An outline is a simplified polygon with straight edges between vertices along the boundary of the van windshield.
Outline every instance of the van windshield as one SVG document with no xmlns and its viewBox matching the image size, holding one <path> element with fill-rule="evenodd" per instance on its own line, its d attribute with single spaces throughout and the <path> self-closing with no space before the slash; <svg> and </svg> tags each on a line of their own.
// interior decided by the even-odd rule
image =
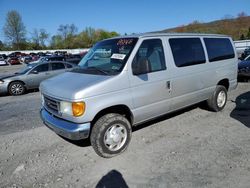
<svg viewBox="0 0 250 188">
<path fill-rule="evenodd" d="M 78 68 L 77 68 L 71 71 L 76 72 L 91 74 L 113 75 L 115 75 L 121 72 L 127 61 L 138 39 L 136 38 L 121 38 L 117 39 L 111 39 L 102 41 L 98 43 L 92 48 L 91 48 L 78 65 Z"/>
</svg>

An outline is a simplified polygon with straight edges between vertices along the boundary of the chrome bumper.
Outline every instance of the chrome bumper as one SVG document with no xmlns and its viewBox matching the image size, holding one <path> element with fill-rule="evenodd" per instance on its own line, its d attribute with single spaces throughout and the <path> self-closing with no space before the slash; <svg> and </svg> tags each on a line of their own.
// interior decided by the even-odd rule
<svg viewBox="0 0 250 188">
<path fill-rule="evenodd" d="M 42 119 L 44 124 L 49 128 L 53 130 L 55 133 L 71 140 L 78 140 L 85 139 L 89 137 L 90 129 L 90 123 L 78 124 L 61 119 L 54 116 L 48 112 L 43 108 L 42 108 L 40 112 L 41 119 Z"/>
</svg>

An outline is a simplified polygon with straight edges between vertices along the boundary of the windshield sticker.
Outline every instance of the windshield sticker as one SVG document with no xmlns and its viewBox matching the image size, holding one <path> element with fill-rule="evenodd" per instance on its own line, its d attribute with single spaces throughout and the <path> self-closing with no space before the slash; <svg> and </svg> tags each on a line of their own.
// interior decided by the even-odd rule
<svg viewBox="0 0 250 188">
<path fill-rule="evenodd" d="M 127 56 L 124 54 L 117 54 L 115 53 L 110 57 L 114 59 L 125 60 L 123 59 Z"/>
<path fill-rule="evenodd" d="M 133 39 L 120 39 L 117 43 L 118 46 L 125 45 L 130 45 L 133 41 Z"/>
</svg>

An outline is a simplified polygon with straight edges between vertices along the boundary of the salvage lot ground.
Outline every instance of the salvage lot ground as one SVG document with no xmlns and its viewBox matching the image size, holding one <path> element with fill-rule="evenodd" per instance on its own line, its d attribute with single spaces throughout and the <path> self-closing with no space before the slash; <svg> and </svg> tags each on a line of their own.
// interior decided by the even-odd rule
<svg viewBox="0 0 250 188">
<path fill-rule="evenodd" d="M 71 143 L 58 136 L 42 124 L 39 117 L 40 99 L 39 92 L 31 92 L 20 97 L 6 96 L 0 96 L 0 187 L 106 187 L 155 187 L 214 187 L 249 187 L 250 181 L 250 83 L 240 83 L 237 89 L 229 94 L 227 107 L 221 112 L 215 113 L 207 111 L 197 105 L 181 111 L 142 125 L 134 129 L 132 140 L 126 152 L 114 158 L 104 159 L 97 156 L 87 141 Z M 0 67 L 0 74 L 17 71 L 10 67 Z"/>
</svg>

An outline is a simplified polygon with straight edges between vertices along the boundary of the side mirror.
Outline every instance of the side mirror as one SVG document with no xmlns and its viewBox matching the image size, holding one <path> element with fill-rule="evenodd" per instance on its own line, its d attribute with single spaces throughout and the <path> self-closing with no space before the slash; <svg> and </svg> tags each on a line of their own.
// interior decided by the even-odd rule
<svg viewBox="0 0 250 188">
<path fill-rule="evenodd" d="M 38 71 L 36 70 L 31 71 L 32 74 L 38 74 Z"/>
<path fill-rule="evenodd" d="M 147 58 L 142 58 L 137 62 L 133 62 L 132 66 L 133 74 L 136 75 L 145 74 L 149 72 L 150 72 L 150 66 L 149 62 Z"/>
</svg>

